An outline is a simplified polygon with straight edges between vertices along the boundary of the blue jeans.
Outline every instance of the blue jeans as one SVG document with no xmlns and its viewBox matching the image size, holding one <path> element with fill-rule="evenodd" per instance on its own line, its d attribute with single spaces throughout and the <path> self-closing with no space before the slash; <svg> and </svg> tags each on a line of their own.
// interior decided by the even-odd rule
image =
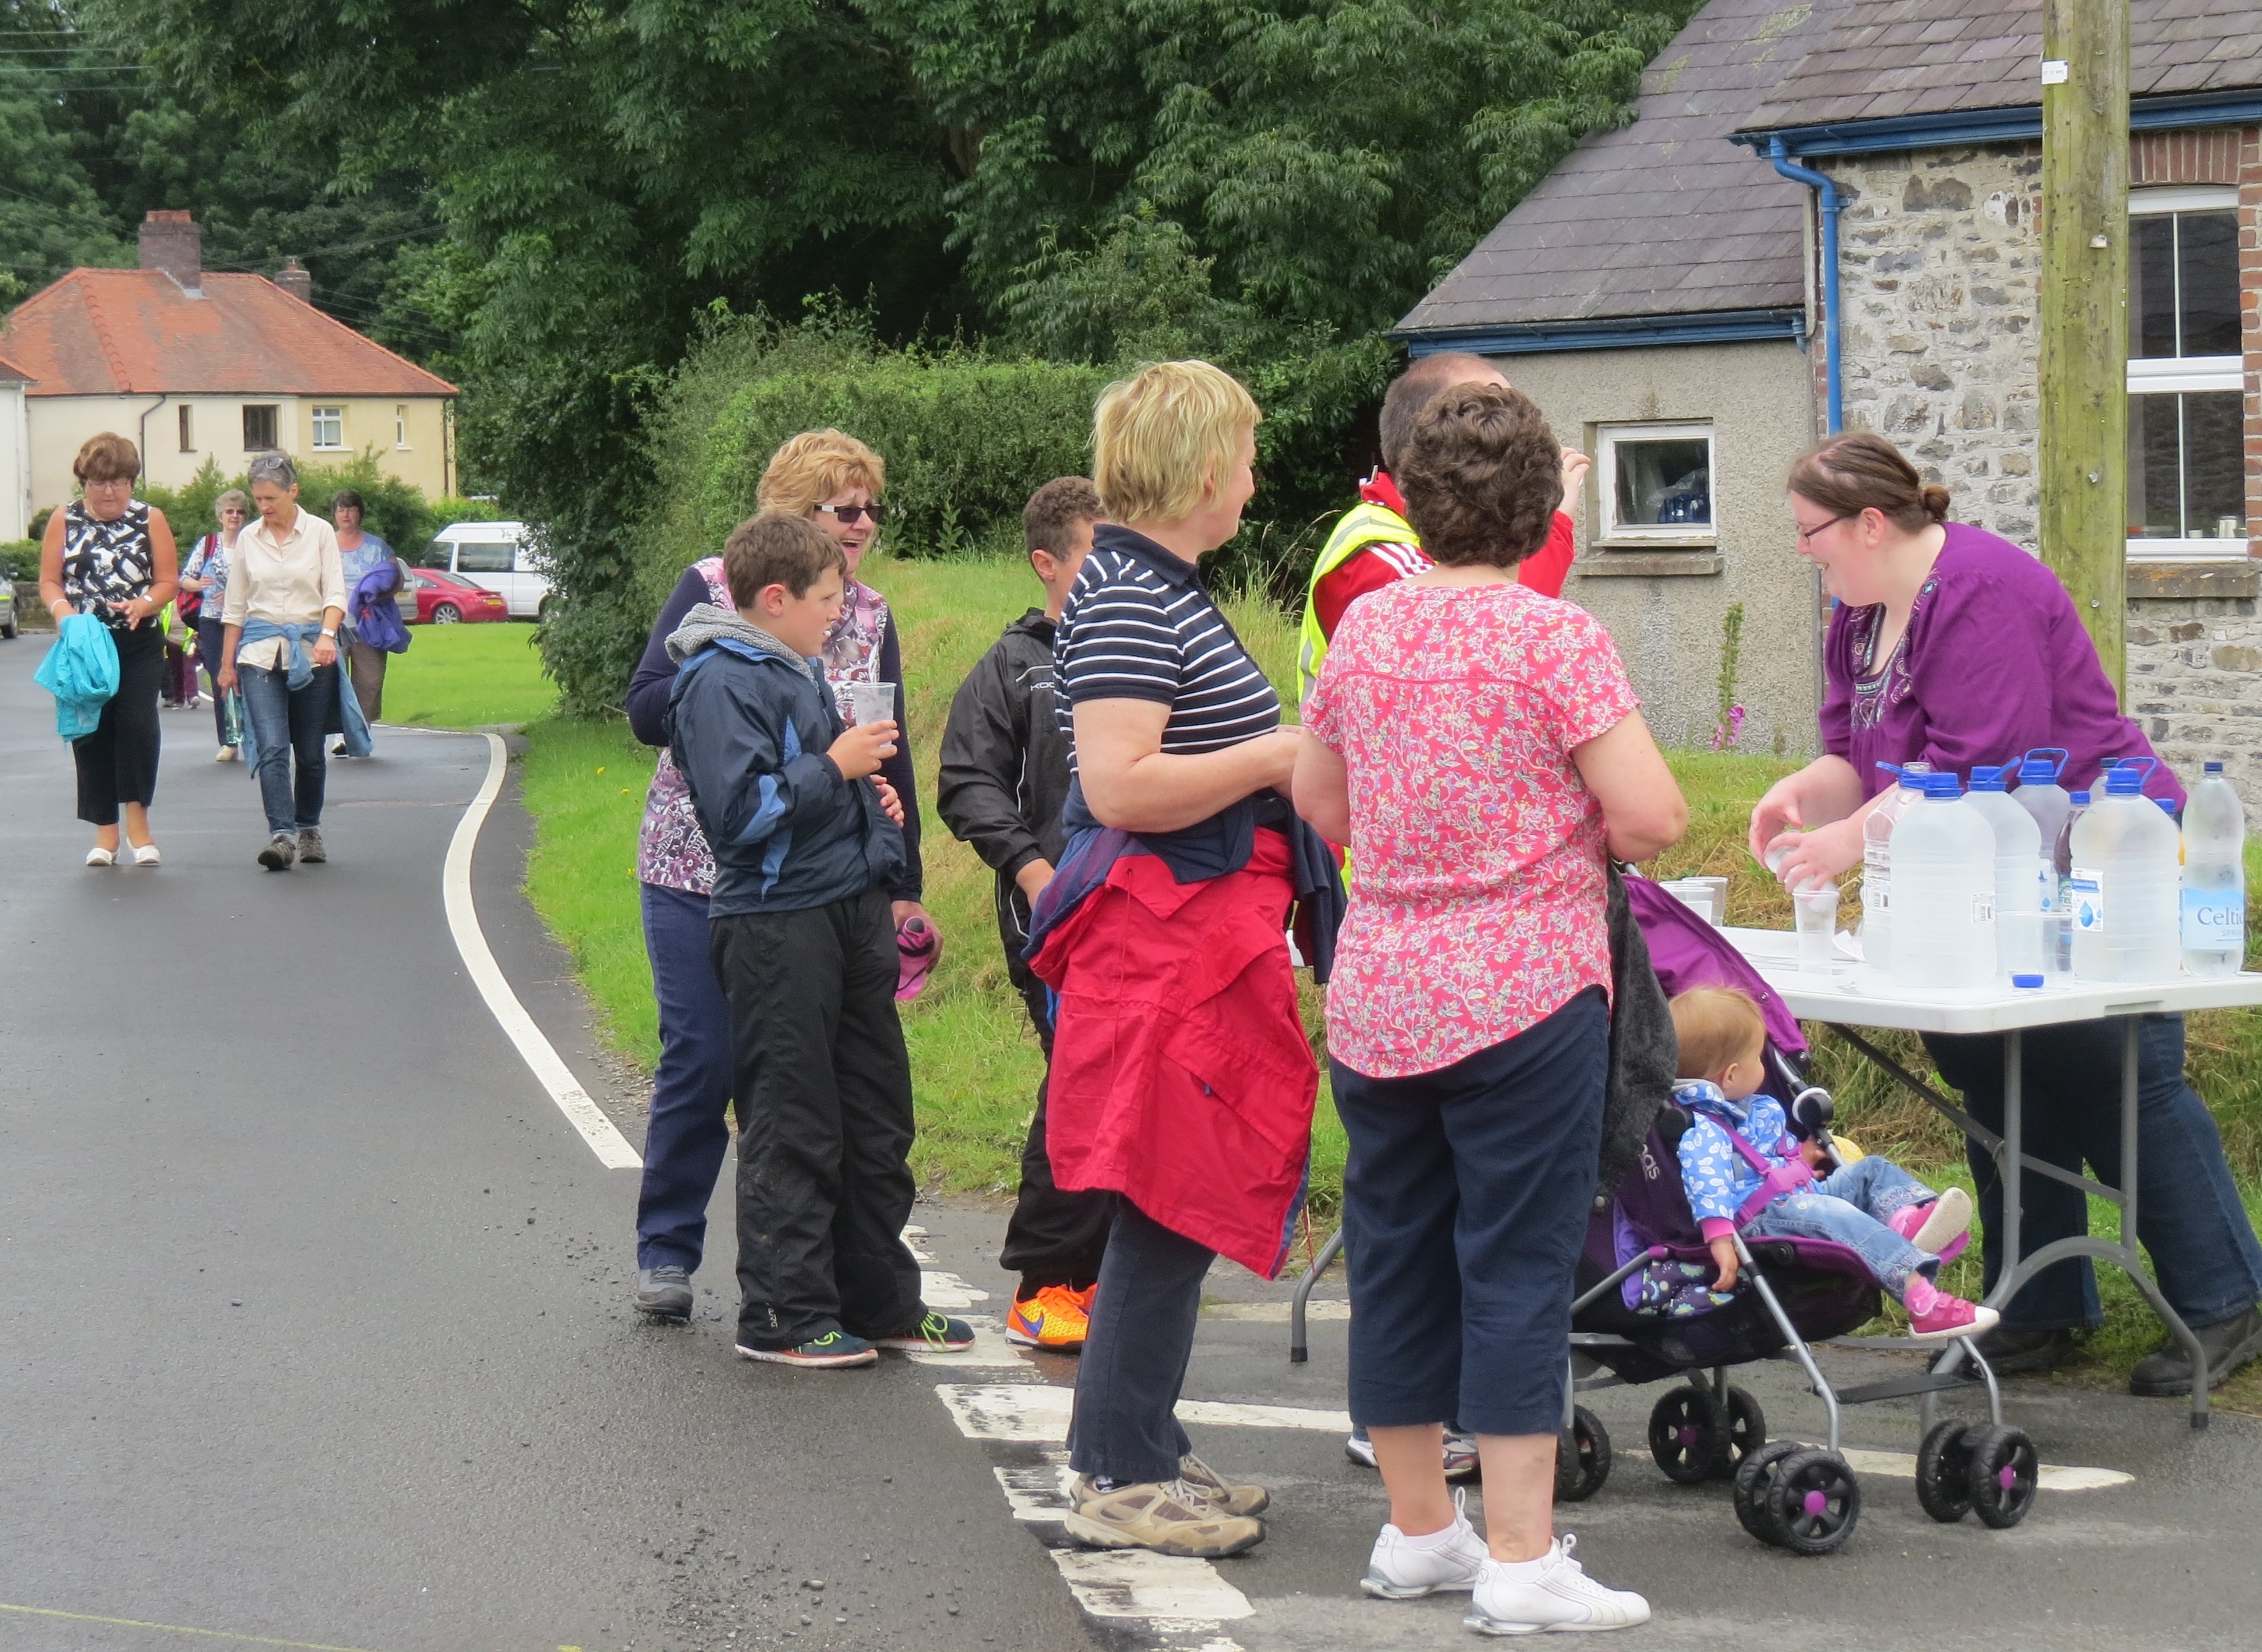
<svg viewBox="0 0 2262 1652">
<path fill-rule="evenodd" d="M 1898 1165 L 1873 1155 L 1819 1178 L 1806 1189 L 1773 1202 L 1751 1223 L 1749 1233 L 1829 1240 L 1855 1250 L 1882 1287 L 1898 1300 L 1905 1297 L 1908 1276 L 1917 1273 L 1930 1278 L 1937 1273 L 1938 1258 L 1920 1250 L 1884 1223 L 1903 1208 L 1931 1201 L 1936 1195 Z"/>
<path fill-rule="evenodd" d="M 1351 1144 L 1344 1175 L 1344 1222 L 1351 1302 L 1349 1412 L 1367 1428 L 1458 1422 L 1479 1435 L 1552 1434 L 1560 1425 L 1574 1270 L 1587 1234 L 1600 1147 L 1609 1023 L 1601 990 L 1589 988 L 1525 1031 L 1440 1070 L 1401 1078 L 1373 1078 L 1332 1062 L 1334 1099 Z"/>
<path fill-rule="evenodd" d="M 695 1271 L 702 1259 L 707 1214 L 729 1140 L 725 1114 L 733 1089 L 733 1059 L 728 1008 L 711 962 L 709 901 L 704 895 L 646 883 L 640 884 L 643 924 L 658 1008 L 660 1057 L 655 1071 L 637 1217 L 638 1265 L 641 1269 L 672 1265 Z"/>
<path fill-rule="evenodd" d="M 2262 1252 L 2223 1155 L 2219 1132 L 2204 1102 L 2184 1079 L 2184 1025 L 2180 1015 L 2141 1017 L 2139 1037 L 2139 1241 L 2150 1256 L 2162 1295 L 2189 1326 L 2204 1327 L 2237 1317 L 2262 1297 Z M 2121 1186 L 2122 1022 L 2112 1020 L 2035 1029 L 2023 1039 L 2024 1151 L 2031 1157 L 2078 1172 L 2086 1162 L 2107 1186 Z M 2004 1309 L 2005 1326 L 2022 1330 L 2099 1325 L 2101 1315 L 2091 1261 L 2076 1258 L 2053 1266 L 2025 1286 Z M 1946 1081 L 1963 1093 L 1966 1107 L 1979 1122 L 1999 1134 L 2004 1122 L 2004 1036 L 1926 1035 L 1924 1042 Z M 2082 1192 L 2028 1171 L 2023 1177 L 2022 1255 L 2087 1230 L 2087 1203 Z M 1967 1150 L 1985 1227 L 1985 1278 L 1991 1293 L 2004 1265 L 1998 1242 L 2003 1194 L 1992 1158 L 1975 1144 Z"/>
<path fill-rule="evenodd" d="M 1156 1223 L 1124 1198 L 1115 1199 L 1085 1345 L 1080 1357 L 1069 1439 L 1070 1466 L 1075 1472 L 1133 1484 L 1172 1480 L 1192 1446 L 1175 1413 L 1195 1338 L 1202 1285 L 1216 1253 Z"/>
<path fill-rule="evenodd" d="M 219 608 L 216 602 L 210 610 L 212 617 L 200 617 L 197 626 L 198 650 L 212 689 L 211 696 L 214 713 L 216 742 L 221 746 L 228 746 L 225 703 L 217 682 L 219 664 L 222 657 L 225 627 L 218 617 Z"/>
<path fill-rule="evenodd" d="M 335 664 L 315 668 L 308 684 L 295 690 L 288 687 L 288 671 L 247 667 L 239 669 L 239 684 L 259 750 L 256 773 L 270 834 L 320 826 L 326 788 L 325 733 L 339 690 L 339 667 Z"/>
</svg>

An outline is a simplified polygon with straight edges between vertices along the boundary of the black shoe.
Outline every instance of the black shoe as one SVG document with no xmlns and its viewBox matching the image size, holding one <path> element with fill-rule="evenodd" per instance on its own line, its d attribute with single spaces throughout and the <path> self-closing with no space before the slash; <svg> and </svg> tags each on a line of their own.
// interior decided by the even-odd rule
<svg viewBox="0 0 2262 1652">
<path fill-rule="evenodd" d="M 634 1305 L 641 1311 L 656 1317 L 688 1319 L 693 1311 L 694 1295 L 689 1281 L 689 1271 L 679 1265 L 666 1265 L 638 1270 Z"/>
<path fill-rule="evenodd" d="M 2209 1389 L 2216 1388 L 2243 1366 L 2262 1356 L 2262 1307 L 2251 1307 L 2243 1313 L 2213 1325 L 2192 1327 L 2208 1360 Z M 2192 1392 L 2191 1357 L 2180 1343 L 2173 1341 L 2138 1363 L 2131 1373 L 2129 1392 L 2141 1396 L 2186 1396 Z"/>
<path fill-rule="evenodd" d="M 2076 1350 L 2071 1331 L 2064 1328 L 2021 1329 L 2000 1324 L 1975 1338 L 1980 1354 L 1999 1375 L 2049 1371 L 2071 1357 Z"/>
<path fill-rule="evenodd" d="M 270 871 L 281 871 L 290 868 L 297 855 L 297 845 L 292 834 L 286 833 L 276 833 L 257 856 L 258 862 Z"/>
<path fill-rule="evenodd" d="M 334 757 L 344 758 L 349 754 L 346 744 L 342 740 L 331 749 L 330 755 Z"/>
</svg>

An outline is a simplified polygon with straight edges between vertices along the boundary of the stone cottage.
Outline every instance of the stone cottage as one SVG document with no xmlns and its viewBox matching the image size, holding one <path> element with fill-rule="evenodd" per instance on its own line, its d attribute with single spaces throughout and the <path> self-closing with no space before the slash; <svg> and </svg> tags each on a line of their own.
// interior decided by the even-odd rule
<svg viewBox="0 0 2262 1652">
<path fill-rule="evenodd" d="M 1415 352 L 1469 348 L 1493 357 L 1596 461 L 1570 594 L 1611 626 L 1667 739 L 1703 745 L 1715 728 L 1728 613 L 1743 617 L 1734 694 L 1749 711 L 1742 747 L 1811 752 L 1822 610 L 1812 579 L 1794 554 L 1780 486 L 1789 459 L 1828 428 L 1834 395 L 1846 427 L 1888 433 L 1953 494 L 1955 514 L 2035 550 L 2040 174 L 2040 12 L 2032 0 L 1983 11 L 1948 0 L 1777 6 L 1768 0 L 1713 0 L 1647 70 L 1632 125 L 1585 141 L 1401 325 Z M 2133 0 L 2128 703 L 2172 763 L 2226 756 L 2251 804 L 2262 804 L 2262 618 L 2255 535 L 2262 508 L 2262 11 L 2222 0 Z"/>
</svg>

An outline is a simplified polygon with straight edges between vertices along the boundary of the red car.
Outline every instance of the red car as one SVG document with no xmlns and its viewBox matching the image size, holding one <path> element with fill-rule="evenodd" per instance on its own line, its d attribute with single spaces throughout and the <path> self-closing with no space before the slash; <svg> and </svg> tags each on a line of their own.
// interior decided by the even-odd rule
<svg viewBox="0 0 2262 1652">
<path fill-rule="evenodd" d="M 441 624 L 480 621 L 501 621 L 508 618 L 508 602 L 501 595 L 477 587 L 448 572 L 426 568 L 410 569 L 407 581 L 414 597 L 414 613 L 403 616 L 412 623 Z"/>
</svg>

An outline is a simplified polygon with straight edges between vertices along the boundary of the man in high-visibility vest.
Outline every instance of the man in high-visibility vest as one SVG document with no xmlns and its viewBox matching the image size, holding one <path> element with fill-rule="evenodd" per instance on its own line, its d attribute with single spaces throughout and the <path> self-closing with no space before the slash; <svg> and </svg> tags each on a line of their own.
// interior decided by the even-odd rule
<svg viewBox="0 0 2262 1652">
<path fill-rule="evenodd" d="M 1359 487 L 1360 502 L 1340 519 L 1314 565 L 1300 635 L 1298 662 L 1300 698 L 1308 697 L 1336 624 L 1351 601 L 1369 591 L 1426 571 L 1432 566 L 1403 513 L 1403 503 L 1392 476 L 1411 439 L 1416 422 L 1437 394 L 1459 385 L 1509 383 L 1504 374 L 1481 356 L 1463 352 L 1442 352 L 1417 359 L 1387 388 L 1379 422 L 1383 465 Z M 1559 596 L 1574 552 L 1572 517 L 1559 509 L 1547 544 L 1516 565 L 1517 580 L 1547 596 Z M 1563 451 L 1564 500 L 1568 503 L 1591 464 L 1584 454 L 1567 447 Z"/>
</svg>

